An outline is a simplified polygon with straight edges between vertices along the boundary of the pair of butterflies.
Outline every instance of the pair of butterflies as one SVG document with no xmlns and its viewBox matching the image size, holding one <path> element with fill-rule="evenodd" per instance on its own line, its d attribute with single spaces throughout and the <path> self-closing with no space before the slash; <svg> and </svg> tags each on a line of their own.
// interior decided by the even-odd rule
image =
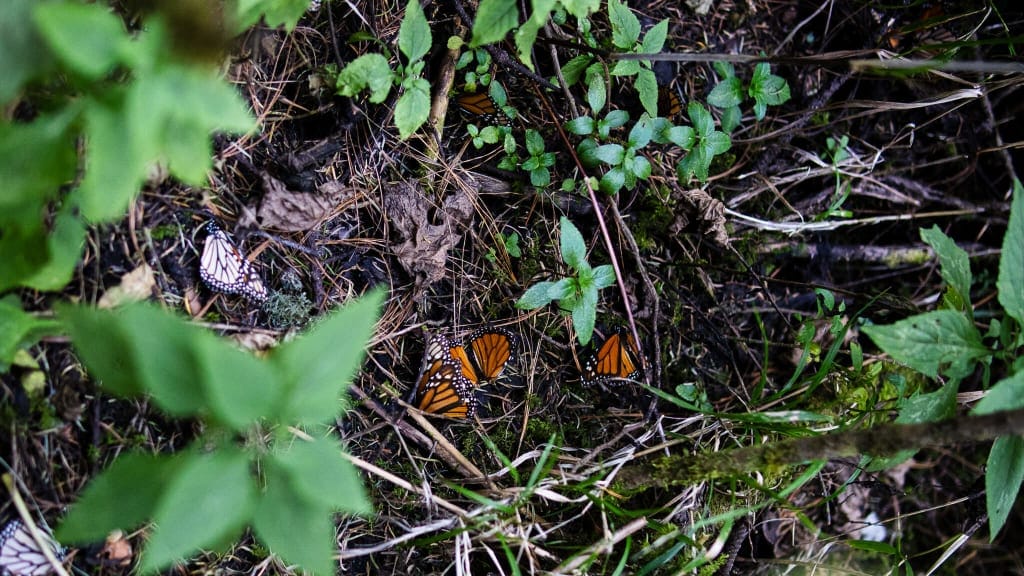
<svg viewBox="0 0 1024 576">
<path fill-rule="evenodd" d="M 21 520 L 15 519 L 6 524 L 0 533 L 0 574 L 12 576 L 44 576 L 53 572 L 53 568 L 42 552 L 39 545 L 33 537 L 27 526 Z M 45 529 L 39 528 L 45 544 L 50 547 L 53 554 L 58 560 L 64 560 L 65 550 L 50 535 Z"/>
<path fill-rule="evenodd" d="M 517 338 L 507 330 L 499 328 L 484 328 L 474 332 L 463 342 L 439 334 L 431 337 L 428 341 L 414 393 L 412 404 L 427 413 L 456 418 L 473 418 L 479 403 L 475 390 L 483 383 L 492 382 L 500 376 L 507 365 L 515 359 L 515 353 L 518 346 Z"/>
<path fill-rule="evenodd" d="M 200 261 L 200 276 L 204 283 L 213 291 L 225 294 L 240 295 L 252 302 L 259 304 L 267 301 L 268 291 L 259 275 L 254 264 L 245 257 L 228 235 L 212 221 L 206 224 L 207 235 Z"/>
<path fill-rule="evenodd" d="M 509 362 L 513 361 L 517 344 L 515 336 L 507 330 L 490 328 L 475 331 L 464 344 L 440 334 L 429 339 L 414 392 L 413 404 L 425 412 L 453 418 L 472 418 L 478 406 L 476 390 L 482 382 L 489 382 L 498 378 Z M 624 329 L 620 329 L 607 338 L 584 363 L 581 382 L 586 386 L 617 380 L 638 380 L 642 375 L 640 348 L 631 333 Z"/>
</svg>

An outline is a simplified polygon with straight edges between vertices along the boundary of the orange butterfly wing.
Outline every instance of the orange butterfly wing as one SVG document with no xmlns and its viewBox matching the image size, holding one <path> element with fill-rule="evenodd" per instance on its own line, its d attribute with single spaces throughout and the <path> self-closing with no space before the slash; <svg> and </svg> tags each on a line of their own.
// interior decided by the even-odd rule
<svg viewBox="0 0 1024 576">
<path fill-rule="evenodd" d="M 624 329 L 620 329 L 605 340 L 594 355 L 587 359 L 582 376 L 583 385 L 590 385 L 608 380 L 619 379 L 636 380 L 642 375 L 639 347 L 631 333 Z"/>
<path fill-rule="evenodd" d="M 477 402 L 474 392 L 474 383 L 464 375 L 461 364 L 453 356 L 453 350 L 462 349 L 446 336 L 436 335 L 429 340 L 417 383 L 414 404 L 422 411 L 443 416 L 458 418 L 471 418 L 475 413 Z"/>
<path fill-rule="evenodd" d="M 493 381 L 499 377 L 509 362 L 514 361 L 514 350 L 516 346 L 516 338 L 512 333 L 504 329 L 492 328 L 486 328 L 474 332 L 468 339 L 467 348 L 469 352 L 467 358 L 472 363 L 473 373 L 477 376 L 477 380 Z"/>
</svg>

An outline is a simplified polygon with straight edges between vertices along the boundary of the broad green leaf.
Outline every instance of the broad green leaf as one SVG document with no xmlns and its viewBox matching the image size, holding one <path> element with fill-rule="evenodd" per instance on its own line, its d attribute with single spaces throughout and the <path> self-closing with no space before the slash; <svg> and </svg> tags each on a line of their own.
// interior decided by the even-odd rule
<svg viewBox="0 0 1024 576">
<path fill-rule="evenodd" d="M 661 52 L 664 46 L 667 36 L 669 21 L 666 19 L 661 21 L 653 27 L 647 31 L 642 42 L 640 53 L 649 54 L 656 54 Z"/>
<path fill-rule="evenodd" d="M 609 195 L 613 195 L 627 185 L 627 173 L 620 167 L 616 167 L 607 171 L 601 178 L 599 182 L 599 188 L 601 192 Z"/>
<path fill-rule="evenodd" d="M 528 288 L 515 304 L 515 308 L 530 310 L 542 307 L 550 303 L 552 299 L 548 294 L 549 289 L 555 283 L 546 281 L 544 282 L 539 282 Z"/>
<path fill-rule="evenodd" d="M 125 329 L 121 322 L 112 317 L 112 312 L 99 310 L 84 306 L 59 306 L 57 310 L 60 318 L 69 334 L 75 351 L 92 376 L 99 381 L 104 390 L 123 397 L 139 395 L 144 392 L 142 380 L 137 367 L 138 360 L 133 352 L 133 335 Z"/>
<path fill-rule="evenodd" d="M 368 342 L 373 334 L 385 292 L 378 290 L 369 293 L 337 310 L 321 322 L 309 333 L 275 349 L 270 357 L 287 383 L 287 387 L 283 393 L 286 403 L 281 412 L 280 420 L 291 423 L 313 424 L 331 420 L 344 408 L 344 392 L 359 368 Z"/>
<path fill-rule="evenodd" d="M 649 143 L 653 136 L 652 124 L 650 118 L 646 118 L 636 122 L 630 131 L 627 140 L 627 144 L 632 152 L 630 153 L 635 155 L 635 152 L 643 148 Z"/>
<path fill-rule="evenodd" d="M 585 80 L 587 87 L 587 102 L 592 111 L 595 115 L 599 114 L 606 104 L 607 98 L 607 92 L 604 74 L 604 67 L 599 63 L 595 63 L 588 68 L 585 75 Z"/>
<path fill-rule="evenodd" d="M 241 432 L 259 420 L 272 417 L 284 392 L 282 383 L 277 381 L 273 365 L 269 362 L 263 362 L 223 340 L 203 337 L 196 342 L 196 352 L 204 372 L 200 381 L 212 415 L 235 430 Z"/>
<path fill-rule="evenodd" d="M 476 15 L 470 43 L 471 48 L 502 41 L 507 33 L 519 24 L 519 14 L 515 3 L 508 0 L 481 0 Z"/>
<path fill-rule="evenodd" d="M 265 468 L 267 483 L 266 492 L 261 495 L 253 516 L 253 529 L 270 550 L 284 560 L 286 564 L 298 564 L 305 572 L 318 576 L 329 576 L 336 572 L 331 557 L 334 550 L 335 530 L 331 517 L 332 509 L 316 500 L 308 499 L 293 486 L 290 475 L 272 460 L 267 460 Z"/>
<path fill-rule="evenodd" d="M 770 73 L 770 66 L 763 62 L 756 65 L 753 77 L 748 92 L 749 95 L 768 105 L 779 105 L 784 103 L 790 99 L 790 93 L 788 85 L 783 78 Z"/>
<path fill-rule="evenodd" d="M 616 144 L 605 144 L 597 147 L 589 151 L 588 157 L 607 164 L 614 166 L 621 164 L 625 155 L 625 150 L 622 145 Z"/>
<path fill-rule="evenodd" d="M 568 132 L 575 135 L 588 135 L 593 133 L 596 127 L 596 122 L 591 116 L 583 116 L 581 117 L 575 118 L 566 123 L 565 127 Z"/>
<path fill-rule="evenodd" d="M 128 42 L 127 35 L 121 22 L 104 4 L 82 4 L 67 2 L 39 3 L 34 14 L 38 29 L 56 55 L 60 58 L 74 71 L 91 79 L 97 79 L 111 71 L 118 62 L 119 56 Z"/>
<path fill-rule="evenodd" d="M 549 283 L 547 294 L 549 299 L 564 300 L 574 298 L 579 291 L 579 282 L 575 277 L 564 278 L 554 283 Z"/>
<path fill-rule="evenodd" d="M 79 188 L 83 215 L 92 222 L 102 222 L 114 220 L 123 216 L 145 179 L 147 160 L 152 160 L 158 146 L 155 142 L 148 148 L 153 152 L 148 158 L 141 156 L 147 150 L 137 145 L 132 120 L 126 113 L 126 100 L 121 90 L 108 90 L 103 101 L 93 100 L 86 101 L 84 114 L 86 127 L 85 150 L 85 173 Z"/>
<path fill-rule="evenodd" d="M 1004 436 L 996 439 L 990 452 L 985 473 L 986 501 L 990 527 L 990 542 L 995 541 L 1015 504 L 1021 484 L 1024 479 L 1024 436 Z"/>
<path fill-rule="evenodd" d="M 0 373 L 6 373 L 17 351 L 34 344 L 40 337 L 59 333 L 60 324 L 54 320 L 36 317 L 23 311 L 16 296 L 12 295 L 0 301 Z"/>
<path fill-rule="evenodd" d="M 1024 324 L 1024 187 L 1019 180 L 1015 179 L 1008 226 L 1007 231 L 1004 237 L 997 284 L 999 301 L 1008 315 L 1016 320 L 1019 324 Z"/>
<path fill-rule="evenodd" d="M 113 529 L 130 531 L 152 517 L 170 479 L 176 475 L 179 465 L 187 458 L 182 454 L 171 456 L 160 456 L 137 453 L 122 454 L 104 471 L 89 483 L 56 531 L 57 539 L 67 543 L 81 543 L 102 541 Z"/>
<path fill-rule="evenodd" d="M 532 50 L 538 33 L 548 22 L 552 11 L 555 7 L 556 0 L 532 0 L 531 5 L 531 13 L 529 17 L 515 32 L 514 39 L 519 60 L 531 70 L 534 70 L 532 59 Z"/>
<path fill-rule="evenodd" d="M 647 68 L 639 70 L 634 84 L 638 92 L 640 99 L 645 111 L 652 117 L 658 116 L 658 87 L 656 78 L 653 72 Z"/>
<path fill-rule="evenodd" d="M 303 16 L 310 5 L 309 0 L 238 0 L 235 2 L 229 3 L 227 7 L 234 6 L 233 27 L 236 33 L 240 33 L 257 22 L 263 17 L 267 26 L 272 29 L 283 25 L 286 32 L 291 32 L 295 27 L 299 19 Z"/>
<path fill-rule="evenodd" d="M 734 76 L 722 80 L 713 88 L 707 99 L 708 104 L 720 108 L 724 109 L 738 106 L 743 101 L 743 89 L 742 82 Z"/>
<path fill-rule="evenodd" d="M 340 444 L 330 438 L 319 438 L 312 441 L 295 440 L 288 448 L 271 454 L 271 457 L 287 475 L 295 491 L 301 494 L 304 500 L 320 503 L 333 511 L 340 511 L 357 514 L 369 514 L 373 511 L 370 502 L 358 473 L 354 466 L 342 457 Z"/>
<path fill-rule="evenodd" d="M 713 156 L 724 153 L 731 148 L 731 138 L 723 132 L 715 130 L 713 131 L 704 138 L 702 144 L 706 145 L 710 154 Z"/>
<path fill-rule="evenodd" d="M 563 75 L 567 85 L 571 87 L 580 81 L 583 77 L 585 72 L 593 62 L 594 58 L 588 54 L 582 54 L 573 58 L 563 66 Z"/>
<path fill-rule="evenodd" d="M 696 134 L 692 127 L 688 126 L 674 126 L 669 129 L 667 138 L 669 141 L 685 150 L 691 150 L 696 142 Z"/>
<path fill-rule="evenodd" d="M 422 86 L 407 90 L 399 99 L 395 108 L 395 125 L 399 128 L 400 139 L 406 139 L 418 130 L 428 120 L 430 104 L 429 86 L 424 79 Z"/>
<path fill-rule="evenodd" d="M 614 285 L 616 280 L 616 276 L 613 268 L 611 265 L 605 264 L 606 265 L 597 266 L 593 271 L 594 275 L 593 276 L 594 286 L 599 290 Z"/>
<path fill-rule="evenodd" d="M 140 572 L 145 573 L 157 570 L 188 557 L 202 549 L 238 535 L 252 516 L 257 495 L 248 455 L 239 449 L 229 446 L 222 446 L 211 453 L 191 453 L 183 457 L 175 474 L 168 481 L 153 517 L 155 526 L 142 556 Z"/>
<path fill-rule="evenodd" d="M 613 110 L 608 112 L 603 121 L 610 128 L 617 128 L 625 125 L 629 120 L 629 115 L 627 111 L 623 110 Z"/>
<path fill-rule="evenodd" d="M 612 40 L 614 45 L 621 50 L 632 50 L 636 45 L 639 38 L 640 30 L 640 24 L 638 19 L 624 3 L 618 0 L 609 0 L 608 5 L 608 13 L 612 28 Z"/>
<path fill-rule="evenodd" d="M 990 388 L 985 396 L 975 406 L 971 412 L 976 415 L 985 414 L 1008 410 L 1014 410 L 1024 407 L 1024 373 L 1019 372 L 998 382 Z"/>
<path fill-rule="evenodd" d="M 702 138 L 710 134 L 714 131 L 714 120 L 710 113 L 699 103 L 695 101 L 691 101 L 687 108 L 689 117 L 697 134 Z"/>
<path fill-rule="evenodd" d="M 422 8 L 418 0 L 409 0 L 406 6 L 405 15 L 399 28 L 398 43 L 399 48 L 406 57 L 408 62 L 419 60 L 430 50 L 432 39 L 430 28 Z"/>
<path fill-rule="evenodd" d="M 610 73 L 613 76 L 621 77 L 628 76 L 632 76 L 638 74 L 642 68 L 639 60 L 618 60 L 612 67 Z"/>
<path fill-rule="evenodd" d="M 960 381 L 953 379 L 934 392 L 913 396 L 902 403 L 899 414 L 896 419 L 896 423 L 902 424 L 935 422 L 949 418 L 955 415 L 956 405 L 956 396 Z M 919 450 L 915 449 L 908 449 L 889 456 L 873 458 L 869 467 L 871 471 L 884 470 L 900 464 L 913 456 Z"/>
<path fill-rule="evenodd" d="M 594 286 L 589 289 L 583 291 L 580 299 L 572 309 L 572 313 L 573 325 L 578 337 L 580 344 L 585 346 L 589 343 L 592 336 L 596 317 L 596 309 L 598 297 L 598 292 Z"/>
<path fill-rule="evenodd" d="M 920 234 L 923 241 L 933 248 L 940 264 L 940 274 L 947 284 L 947 295 L 946 300 L 952 304 L 952 309 L 972 315 L 973 311 L 970 301 L 970 287 L 972 283 L 972 276 L 968 254 L 940 230 L 937 226 L 933 225 L 930 229 L 921 229 Z"/>
<path fill-rule="evenodd" d="M 720 122 L 722 130 L 725 134 L 730 134 L 740 125 L 742 118 L 742 113 L 739 106 L 731 106 L 723 109 L 720 116 Z"/>
<path fill-rule="evenodd" d="M 0 104 L 5 104 L 17 94 L 30 78 L 47 78 L 55 64 L 51 51 L 40 49 L 43 40 L 32 20 L 33 11 L 40 3 L 33 0 L 6 0 L 0 3 L 0 68 L 5 76 L 0 84 Z M 4 155 L 0 157 L 9 160 L 8 156 Z"/>
<path fill-rule="evenodd" d="M 946 310 L 939 310 L 911 317 L 889 325 L 867 325 L 862 329 L 881 348 L 896 360 L 932 378 L 937 377 L 940 372 L 950 377 L 960 379 L 970 374 L 976 362 L 992 353 L 982 344 L 980 335 L 975 327 L 962 313 Z"/>
<path fill-rule="evenodd" d="M 645 180 L 651 176 L 652 172 L 652 167 L 647 158 L 641 155 L 637 155 L 632 160 L 629 166 L 626 167 L 631 175 L 638 179 Z"/>
<path fill-rule="evenodd" d="M 585 262 L 586 248 L 582 235 L 569 219 L 564 216 L 560 217 L 560 250 L 563 261 L 572 268 L 578 270 L 583 262 Z"/>
<path fill-rule="evenodd" d="M 542 154 L 545 148 L 545 142 L 543 137 L 537 130 L 527 129 L 525 133 L 525 142 L 528 153 L 532 156 L 536 156 Z"/>
<path fill-rule="evenodd" d="M 38 116 L 32 123 L 14 123 L 0 122 L 0 178 L 0 222 L 19 222 L 26 218 L 39 219 L 41 209 L 47 201 L 55 196 L 61 185 L 74 179 L 77 165 L 76 136 L 71 127 L 79 110 L 74 106 L 58 114 Z"/>
<path fill-rule="evenodd" d="M 350 97 L 354 97 L 365 88 L 369 88 L 371 92 L 369 99 L 370 103 L 379 104 L 386 100 L 394 81 L 393 74 L 385 57 L 376 53 L 371 53 L 359 57 L 348 64 L 339 74 L 336 80 L 336 89 L 339 95 Z"/>
<path fill-rule="evenodd" d="M 158 406 L 169 414 L 178 417 L 191 417 L 200 415 L 207 406 L 205 395 L 203 360 L 199 350 L 205 344 L 202 339 L 214 339 L 211 334 L 197 327 L 190 325 L 170 312 L 142 303 L 137 303 L 125 307 L 118 312 L 105 312 L 108 326 L 119 325 L 131 341 L 131 346 L 124 350 L 115 350 L 114 354 L 127 354 L 133 351 L 139 375 L 146 390 Z"/>
<path fill-rule="evenodd" d="M 532 185 L 538 188 L 542 188 L 547 186 L 551 183 L 550 176 L 550 172 L 547 168 L 543 166 L 529 171 L 531 185 Z"/>
<path fill-rule="evenodd" d="M 600 5 L 600 0 L 562 0 L 561 3 L 568 13 L 577 18 L 584 19 L 590 14 L 598 9 Z"/>
<path fill-rule="evenodd" d="M 50 258 L 21 282 L 23 286 L 42 291 L 51 291 L 61 289 L 70 281 L 81 258 L 86 231 L 77 206 L 78 195 L 73 190 L 65 199 L 63 204 L 55 216 L 50 234 L 45 237 L 45 244 Z"/>
</svg>

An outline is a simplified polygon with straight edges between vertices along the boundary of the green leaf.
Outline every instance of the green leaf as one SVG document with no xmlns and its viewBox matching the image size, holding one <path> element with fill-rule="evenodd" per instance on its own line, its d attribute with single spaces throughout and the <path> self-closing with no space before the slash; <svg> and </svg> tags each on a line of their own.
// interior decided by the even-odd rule
<svg viewBox="0 0 1024 576">
<path fill-rule="evenodd" d="M 370 89 L 371 93 L 369 99 L 370 103 L 379 104 L 386 100 L 394 81 L 394 77 L 386 58 L 380 54 L 370 53 L 359 57 L 348 64 L 338 75 L 336 82 L 336 90 L 341 96 L 353 97 L 366 88 Z"/>
<path fill-rule="evenodd" d="M 0 83 L 0 103 L 5 104 L 18 93 L 29 79 L 48 77 L 54 67 L 54 60 L 51 51 L 38 49 L 43 44 L 43 40 L 32 20 L 34 9 L 40 4 L 34 0 L 6 0 L 0 3 L 0 68 L 4 75 L 4 81 Z M 4 155 L 0 156 L 9 161 L 11 157 Z M 13 163 L 14 166 L 23 167 L 23 164 Z M 7 181 L 0 177 L 0 181 Z"/>
<path fill-rule="evenodd" d="M 714 131 L 714 120 L 710 113 L 698 102 L 692 100 L 687 108 L 689 118 L 690 118 L 694 128 L 700 138 L 706 137 Z"/>
<path fill-rule="evenodd" d="M 515 304 L 515 308 L 529 310 L 536 309 L 549 304 L 553 299 L 547 294 L 550 288 L 555 282 L 545 281 L 539 282 L 528 288 Z"/>
<path fill-rule="evenodd" d="M 331 510 L 366 515 L 372 512 L 370 502 L 356 468 L 341 456 L 341 446 L 332 438 L 319 438 L 312 441 L 295 440 L 287 449 L 272 453 L 271 457 L 288 477 L 291 484 L 304 500 L 321 504 Z"/>
<path fill-rule="evenodd" d="M 540 188 L 547 187 L 550 183 L 550 171 L 545 167 L 540 167 L 529 171 L 531 185 Z"/>
<path fill-rule="evenodd" d="M 58 334 L 60 329 L 60 324 L 56 321 L 44 318 L 38 318 L 23 311 L 16 296 L 10 294 L 8 298 L 0 299 L 0 373 L 6 373 L 17 352 L 32 345 L 44 336 Z"/>
<path fill-rule="evenodd" d="M 432 39 L 430 28 L 422 8 L 418 0 L 409 0 L 406 6 L 405 15 L 400 26 L 398 37 L 398 46 L 409 62 L 420 60 L 430 50 Z"/>
<path fill-rule="evenodd" d="M 590 14 L 598 9 L 600 5 L 600 0 L 562 0 L 561 5 L 565 8 L 568 13 L 577 18 L 585 18 Z"/>
<path fill-rule="evenodd" d="M 204 383 L 203 359 L 198 350 L 206 343 L 201 341 L 214 339 L 213 335 L 184 321 L 171 313 L 144 303 L 136 303 L 123 308 L 118 312 L 104 312 L 107 326 L 119 325 L 132 342 L 128 349 L 120 350 L 110 347 L 108 353 L 119 355 L 133 353 L 142 383 L 157 405 L 172 416 L 191 417 L 200 415 L 208 405 L 204 393 Z"/>
<path fill-rule="evenodd" d="M 525 133 L 525 141 L 527 152 L 532 156 L 537 156 L 543 154 L 545 147 L 544 137 L 537 130 L 531 129 L 527 129 Z"/>
<path fill-rule="evenodd" d="M 613 268 L 611 265 L 605 264 L 606 265 L 597 266 L 593 271 L 593 278 L 594 286 L 599 290 L 614 285 L 616 281 L 616 276 Z"/>
<path fill-rule="evenodd" d="M 990 542 L 995 541 L 1015 504 L 1021 484 L 1024 479 L 1024 439 L 1020 436 L 1004 436 L 996 439 L 990 452 L 985 472 L 986 502 L 990 526 Z"/>
<path fill-rule="evenodd" d="M 991 387 L 987 393 L 973 408 L 972 414 L 979 415 L 1008 410 L 1015 410 L 1024 407 L 1024 373 L 1019 372 L 1000 381 Z"/>
<path fill-rule="evenodd" d="M 125 95 L 118 90 L 108 90 L 104 101 L 92 100 L 85 103 L 84 113 L 86 128 L 85 150 L 85 174 L 80 185 L 82 212 L 87 219 L 94 222 L 111 221 L 122 217 L 144 181 L 147 161 L 152 159 L 159 144 L 153 141 L 146 147 L 137 146 L 131 118 L 127 116 Z M 152 154 L 147 158 L 140 155 L 148 149 Z"/>
<path fill-rule="evenodd" d="M 1024 324 L 1024 264 L 1024 188 L 1019 180 L 1014 180 L 1013 194 L 1007 231 L 1004 237 L 999 267 L 999 273 L 997 283 L 999 301 L 1008 315 L 1016 320 L 1020 324 Z"/>
<path fill-rule="evenodd" d="M 283 392 L 286 404 L 279 419 L 290 423 L 313 424 L 331 420 L 343 409 L 343 395 L 353 377 L 358 371 L 368 343 L 373 334 L 385 292 L 376 290 L 350 302 L 317 325 L 309 334 L 278 347 L 270 357 L 285 380 L 287 389 Z"/>
<path fill-rule="evenodd" d="M 708 104 L 723 109 L 735 107 L 739 105 L 743 99 L 743 89 L 742 82 L 734 76 L 732 76 L 717 84 L 712 90 L 707 99 Z"/>
<path fill-rule="evenodd" d="M 595 63 L 588 68 L 585 77 L 587 88 L 587 102 L 594 114 L 598 114 L 605 106 L 607 97 L 605 80 L 603 72 L 604 70 L 600 63 Z"/>
<path fill-rule="evenodd" d="M 721 154 L 727 151 L 731 148 L 731 140 L 728 135 L 720 131 L 714 130 L 702 140 L 702 145 L 706 146 L 711 156 Z"/>
<path fill-rule="evenodd" d="M 779 105 L 788 101 L 790 97 L 790 93 L 788 85 L 783 78 L 770 73 L 770 66 L 766 63 L 762 62 L 755 66 L 754 74 L 748 92 L 749 95 L 768 105 Z"/>
<path fill-rule="evenodd" d="M 418 130 L 428 120 L 430 104 L 429 84 L 421 78 L 422 83 L 406 91 L 399 99 L 395 108 L 395 125 L 399 128 L 400 139 L 406 139 Z"/>
<path fill-rule="evenodd" d="M 519 14 L 515 3 L 507 0 L 481 0 L 476 15 L 476 21 L 474 22 L 470 44 L 471 48 L 493 43 L 500 42 L 508 32 L 519 24 Z"/>
<path fill-rule="evenodd" d="M 567 86 L 572 87 L 583 78 L 585 72 L 593 62 L 593 56 L 586 54 L 582 54 L 573 58 L 563 66 L 563 73 Z"/>
<path fill-rule="evenodd" d="M 624 168 L 634 177 L 643 180 L 648 179 L 652 173 L 652 166 L 646 157 L 638 155 L 633 158 L 631 162 L 624 164 Z"/>
<path fill-rule="evenodd" d="M 299 19 L 304 15 L 310 4 L 308 0 L 238 0 L 233 3 L 229 3 L 228 6 L 234 5 L 234 29 L 238 34 L 259 21 L 263 17 L 267 27 L 271 29 L 283 26 L 286 32 L 291 32 L 295 27 Z"/>
<path fill-rule="evenodd" d="M 646 146 L 650 141 L 653 136 L 652 124 L 649 118 L 644 118 L 634 124 L 629 133 L 627 140 L 627 144 L 632 154 Z"/>
<path fill-rule="evenodd" d="M 637 75 L 642 69 L 640 61 L 636 60 L 618 60 L 612 67 L 610 73 L 612 76 L 621 77 Z"/>
<path fill-rule="evenodd" d="M 111 313 L 83 306 L 62 306 L 57 307 L 58 315 L 68 332 L 76 353 L 93 377 L 101 383 L 103 389 L 123 397 L 133 396 L 143 394 L 144 390 L 133 350 L 133 335 L 128 332 L 122 324 L 111 317 Z"/>
<path fill-rule="evenodd" d="M 938 390 L 930 393 L 917 395 L 908 399 L 902 403 L 896 422 L 901 424 L 934 422 L 946 419 L 955 415 L 956 405 L 956 397 L 960 381 L 953 379 L 948 382 Z M 889 456 L 874 458 L 868 468 L 873 471 L 888 469 L 897 465 L 912 457 L 919 450 L 915 449 L 908 449 Z"/>
<path fill-rule="evenodd" d="M 42 291 L 58 290 L 69 282 L 81 257 L 86 230 L 79 213 L 77 202 L 78 195 L 73 191 L 67 197 L 55 216 L 51 232 L 44 241 L 50 258 L 23 280 L 22 284 L 26 287 Z"/>
<path fill-rule="evenodd" d="M 274 408 L 280 404 L 283 388 L 277 380 L 271 363 L 261 361 L 221 339 L 201 338 L 196 343 L 196 353 L 204 372 L 201 382 L 212 415 L 236 431 L 243 432 L 249 426 L 262 419 L 269 418 L 274 414 Z"/>
<path fill-rule="evenodd" d="M 933 248 L 940 264 L 940 274 L 947 284 L 947 299 L 953 309 L 971 315 L 973 311 L 970 302 L 970 287 L 972 283 L 972 275 L 967 252 L 956 245 L 954 241 L 944 234 L 937 226 L 933 225 L 930 229 L 921 229 L 920 234 L 923 241 Z"/>
<path fill-rule="evenodd" d="M 980 335 L 972 323 L 963 314 L 947 310 L 939 310 L 905 319 L 890 325 L 868 325 L 862 329 L 876 344 L 896 360 L 934 379 L 941 372 L 950 377 L 960 379 L 970 374 L 976 361 L 990 355 L 990 351 L 982 344 Z"/>
<path fill-rule="evenodd" d="M 253 519 L 253 527 L 256 533 L 269 547 L 272 552 L 282 558 L 286 564 L 298 564 L 304 571 L 315 575 L 328 576 L 335 572 L 331 557 L 334 550 L 335 532 L 329 507 L 315 500 L 308 499 L 295 488 L 287 471 L 282 469 L 273 459 L 267 459 L 265 469 L 267 484 L 266 491 L 259 500 Z"/>
<path fill-rule="evenodd" d="M 574 135 L 588 135 L 593 133 L 596 127 L 596 122 L 591 116 L 584 116 L 582 117 L 574 118 L 565 124 L 565 127 L 568 132 Z"/>
<path fill-rule="evenodd" d="M 589 343 L 592 336 L 596 317 L 596 308 L 598 297 L 598 291 L 593 285 L 590 289 L 584 290 L 580 299 L 573 308 L 572 313 L 573 325 L 576 332 L 580 344 L 585 346 Z"/>
<path fill-rule="evenodd" d="M 723 133 L 730 134 L 740 125 L 742 118 L 742 113 L 738 105 L 730 107 L 724 108 L 720 116 L 720 121 Z"/>
<path fill-rule="evenodd" d="M 669 129 L 667 138 L 669 141 L 685 150 L 691 150 L 696 142 L 696 132 L 690 126 L 674 126 Z"/>
<path fill-rule="evenodd" d="M 102 4 L 83 4 L 64 2 L 38 4 L 34 14 L 38 29 L 56 55 L 60 58 L 74 71 L 90 79 L 97 79 L 106 74 L 118 63 L 119 56 L 128 44 L 127 36 L 120 20 Z"/>
<path fill-rule="evenodd" d="M 656 54 L 661 52 L 664 46 L 667 36 L 669 21 L 666 19 L 661 21 L 653 27 L 647 31 L 642 42 L 640 53 L 649 54 Z"/>
<path fill-rule="evenodd" d="M 549 299 L 560 300 L 574 299 L 579 292 L 579 283 L 577 279 L 572 277 L 568 277 L 553 283 L 549 283 L 548 292 Z"/>
<path fill-rule="evenodd" d="M 252 515 L 257 495 L 248 455 L 238 448 L 223 446 L 210 453 L 191 452 L 182 456 L 175 474 L 167 480 L 167 485 L 153 516 L 154 528 L 141 559 L 140 572 L 145 573 L 157 570 L 188 557 L 204 547 L 209 547 L 238 536 Z"/>
<path fill-rule="evenodd" d="M 639 94 L 640 99 L 645 111 L 652 117 L 658 116 L 658 87 L 656 78 L 653 72 L 647 68 L 639 70 L 634 84 Z"/>
<path fill-rule="evenodd" d="M 603 174 L 599 182 L 599 188 L 601 192 L 609 195 L 613 195 L 627 185 L 627 173 L 620 167 L 616 167 Z"/>
<path fill-rule="evenodd" d="M 561 231 L 560 240 L 560 250 L 563 261 L 572 268 L 578 270 L 585 261 L 586 249 L 582 235 L 569 219 L 564 216 L 560 217 L 560 227 Z"/>
<path fill-rule="evenodd" d="M 114 529 L 129 531 L 151 518 L 171 478 L 176 476 L 180 465 L 187 460 L 187 455 L 161 456 L 137 453 L 119 455 L 112 465 L 89 483 L 55 533 L 59 541 L 70 543 L 83 543 L 101 541 Z"/>
<path fill-rule="evenodd" d="M 625 150 L 623 146 L 618 144 L 606 144 L 597 147 L 589 151 L 588 157 L 607 164 L 614 166 L 621 164 L 625 156 Z"/>
<path fill-rule="evenodd" d="M 618 0 L 609 0 L 608 5 L 608 13 L 612 28 L 612 40 L 614 45 L 621 50 L 632 50 L 635 46 L 639 38 L 640 30 L 640 24 L 638 19 L 624 3 Z"/>
</svg>

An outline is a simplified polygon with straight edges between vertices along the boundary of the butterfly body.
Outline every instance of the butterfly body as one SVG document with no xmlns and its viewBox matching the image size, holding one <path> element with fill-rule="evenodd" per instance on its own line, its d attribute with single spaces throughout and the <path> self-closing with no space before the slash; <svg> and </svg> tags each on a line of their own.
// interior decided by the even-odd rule
<svg viewBox="0 0 1024 576">
<path fill-rule="evenodd" d="M 210 289 L 218 293 L 240 295 L 253 302 L 260 303 L 266 301 L 268 294 L 267 288 L 258 274 L 255 265 L 244 256 L 227 234 L 211 221 L 206 226 L 208 232 L 200 262 L 200 276 Z"/>
<path fill-rule="evenodd" d="M 582 374 L 582 383 L 586 386 L 614 380 L 637 380 L 643 376 L 641 352 L 638 345 L 631 332 L 624 328 L 620 329 L 611 335 L 597 348 L 596 352 L 585 361 Z"/>
<path fill-rule="evenodd" d="M 0 533 L 0 574 L 12 576 L 44 576 L 53 572 L 53 568 L 40 549 L 38 544 L 25 524 L 19 520 L 15 519 L 7 523 Z M 66 552 L 57 542 L 52 539 L 46 531 L 41 529 L 44 539 L 57 559 L 62 560 Z"/>
<path fill-rule="evenodd" d="M 499 377 L 509 362 L 513 361 L 516 339 L 512 333 L 504 329 L 486 328 L 475 331 L 463 343 L 443 335 L 434 335 L 429 339 L 415 389 L 414 404 L 421 410 L 428 413 L 457 418 L 472 418 L 479 403 L 474 392 L 483 383 L 493 381 Z"/>
</svg>

